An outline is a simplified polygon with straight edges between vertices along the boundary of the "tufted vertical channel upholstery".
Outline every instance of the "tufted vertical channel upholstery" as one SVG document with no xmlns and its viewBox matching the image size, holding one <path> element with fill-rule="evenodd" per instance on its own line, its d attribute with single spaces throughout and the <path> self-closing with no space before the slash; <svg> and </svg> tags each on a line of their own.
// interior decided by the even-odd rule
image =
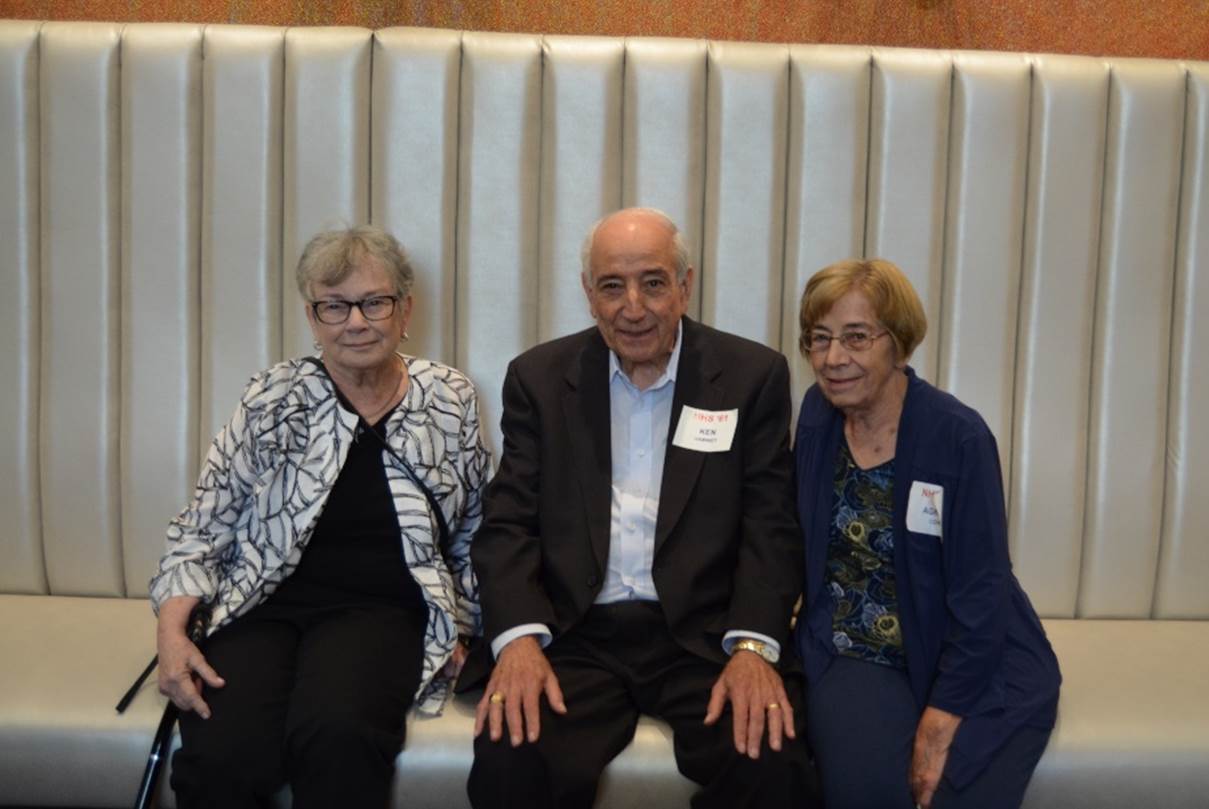
<svg viewBox="0 0 1209 809">
<path fill-rule="evenodd" d="M 313 349 L 292 271 L 303 245 L 317 229 L 372 220 L 397 234 L 416 265 L 416 310 L 406 351 L 456 364 L 478 384 L 488 441 L 499 451 L 500 384 L 509 359 L 532 344 L 591 325 L 578 280 L 580 240 L 593 220 L 623 204 L 662 207 L 682 226 L 696 275 L 691 316 L 778 348 L 790 359 L 795 401 L 812 381 L 797 348 L 799 294 L 813 271 L 845 256 L 884 256 L 902 265 L 924 298 L 930 330 L 912 365 L 981 411 L 1000 443 L 1015 570 L 1045 620 L 1067 675 L 1059 724 L 1026 806 L 1201 806 L 1209 784 L 1209 705 L 1203 697 L 1209 639 L 1209 353 L 1209 66 L 1199 63 L 1040 55 L 437 31 L 0 21 L 0 376 L 0 725 L 0 805 L 128 805 L 162 701 L 149 685 L 123 718 L 109 708 L 153 650 L 153 620 L 144 598 L 168 520 L 188 497 L 201 455 L 255 370 Z M 440 721 L 414 720 L 396 792 L 410 806 L 462 806 L 471 703 L 456 701 Z M 672 768 L 667 728 L 648 720 L 602 783 L 601 806 L 679 804 L 692 789 Z"/>
<path fill-rule="evenodd" d="M 47 583 L 42 545 L 42 529 L 38 414 L 41 358 L 40 188 L 39 51 L 39 24 L 14 22 L 0 25 L 0 190 L 0 266 L 6 294 L 0 296 L 0 340 L 8 349 L 0 353 L 0 377 L 5 380 L 5 393 L 0 398 L 0 452 L 3 468 L 0 478 L 0 510 L 6 515 L 0 537 L 0 593 L 46 593 Z"/>
<path fill-rule="evenodd" d="M 1030 110 L 1030 153 L 1016 347 L 1010 524 L 1012 557 L 1037 609 L 1044 615 L 1074 616 L 1082 552 L 1090 380 L 1107 105 L 1107 67 L 1097 60 L 1074 57 L 1042 57 L 1034 62 Z M 1046 542 L 1021 540 L 1031 536 L 1047 537 Z"/>
<path fill-rule="evenodd" d="M 38 96 L 41 140 L 37 168 L 40 174 L 41 318 L 39 436 L 41 487 L 42 545 L 46 576 L 51 593 L 117 597 L 125 594 L 120 505 L 121 316 L 121 214 L 120 27 L 106 24 L 46 23 L 40 36 Z"/>
<path fill-rule="evenodd" d="M 284 30 L 268 28 L 209 26 L 203 32 L 201 221 L 200 226 L 200 344 L 198 457 L 202 457 L 211 438 L 233 413 L 240 394 L 250 376 L 282 357 L 281 320 L 284 292 L 293 288 L 282 280 L 282 195 Z"/>
<path fill-rule="evenodd" d="M 581 250 L 584 234 L 594 221 L 622 205 L 622 107 L 625 46 L 621 39 L 570 37 L 545 37 L 543 43 L 540 215 L 538 253 L 537 340 L 542 341 L 581 330 L 591 323 L 581 285 Z"/>
<path fill-rule="evenodd" d="M 393 233 L 408 250 L 416 276 L 408 352 L 453 364 L 455 360 L 454 298 L 455 282 L 459 98 L 461 59 L 461 33 L 394 29 L 378 32 L 374 39 L 372 95 L 370 181 L 372 221 Z"/>
<path fill-rule="evenodd" d="M 1209 432 L 1204 423 L 1204 414 L 1209 411 L 1209 323 L 1209 65 L 1189 65 L 1183 149 L 1183 169 L 1175 269 L 1175 291 L 1168 385 L 1168 408 L 1166 430 L 1164 507 L 1153 618 L 1204 618 L 1209 608 L 1209 588 L 1204 586 L 1209 554 L 1203 526 L 1209 525 L 1209 464 Z"/>
<path fill-rule="evenodd" d="M 144 538 L 155 537 L 191 491 L 198 462 L 199 297 L 198 272 L 201 195 L 202 31 L 197 26 L 133 25 L 124 31 L 120 53 L 121 119 L 121 319 L 119 460 L 123 574 L 126 595 L 147 595 L 145 572 L 159 560 L 155 546 Z"/>
</svg>

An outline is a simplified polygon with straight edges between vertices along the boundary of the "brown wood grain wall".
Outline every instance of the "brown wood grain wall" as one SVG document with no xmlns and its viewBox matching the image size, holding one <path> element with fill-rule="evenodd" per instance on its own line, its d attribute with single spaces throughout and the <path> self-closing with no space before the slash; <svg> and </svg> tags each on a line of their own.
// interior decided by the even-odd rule
<svg viewBox="0 0 1209 809">
<path fill-rule="evenodd" d="M 0 0 L 0 17 L 65 20 L 164 21 L 285 25 L 353 25 L 373 28 L 408 25 L 474 30 L 568 34 L 667 36 L 797 43 L 813 42 L 1137 56 L 1209 60 L 1209 0 L 313 0 Z"/>
</svg>

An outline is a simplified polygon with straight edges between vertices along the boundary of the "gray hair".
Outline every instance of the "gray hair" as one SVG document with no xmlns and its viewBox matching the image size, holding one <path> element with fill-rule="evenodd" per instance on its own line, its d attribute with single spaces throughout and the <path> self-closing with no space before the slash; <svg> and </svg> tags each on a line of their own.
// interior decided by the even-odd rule
<svg viewBox="0 0 1209 809">
<path fill-rule="evenodd" d="M 414 273 L 405 251 L 396 239 L 382 228 L 370 224 L 343 229 L 336 229 L 320 232 L 309 241 L 299 259 L 295 274 L 299 292 L 305 300 L 311 301 L 311 285 L 317 283 L 327 286 L 339 285 L 357 268 L 361 260 L 367 256 L 380 262 L 391 278 L 397 294 L 402 298 L 407 298 L 414 281 Z"/>
<path fill-rule="evenodd" d="M 615 216 L 626 213 L 637 213 L 651 216 L 661 221 L 671 233 L 671 246 L 674 254 L 677 280 L 683 281 L 689 268 L 689 254 L 679 229 L 673 220 L 665 213 L 659 209 L 647 207 L 632 207 L 614 211 L 597 220 L 589 230 L 582 244 L 580 253 L 581 263 L 581 276 L 586 283 L 591 277 L 591 253 L 595 237 L 600 227 Z"/>
</svg>

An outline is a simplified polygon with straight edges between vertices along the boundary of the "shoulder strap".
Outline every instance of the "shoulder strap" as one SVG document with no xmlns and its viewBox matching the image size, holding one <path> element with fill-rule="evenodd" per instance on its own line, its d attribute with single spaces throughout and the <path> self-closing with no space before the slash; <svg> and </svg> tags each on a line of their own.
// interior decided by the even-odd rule
<svg viewBox="0 0 1209 809">
<path fill-rule="evenodd" d="M 445 516 L 435 496 L 407 460 L 394 450 L 382 436 L 362 419 L 359 417 L 358 430 L 372 435 L 399 465 L 404 473 L 423 494 L 436 521 L 439 535 L 438 540 L 438 549 L 448 568 L 449 552 L 452 540 Z M 302 360 L 314 364 L 319 370 L 330 378 L 326 368 L 318 358 L 309 355 Z M 332 381 L 336 396 L 346 405 L 351 406 Z"/>
<path fill-rule="evenodd" d="M 362 431 L 371 434 L 393 458 L 411 481 L 423 494 L 436 521 L 439 535 L 438 548 L 448 567 L 449 550 L 452 540 L 446 519 L 438 501 L 431 490 L 423 481 L 404 457 L 395 451 L 383 437 L 370 426 L 366 425 Z"/>
</svg>

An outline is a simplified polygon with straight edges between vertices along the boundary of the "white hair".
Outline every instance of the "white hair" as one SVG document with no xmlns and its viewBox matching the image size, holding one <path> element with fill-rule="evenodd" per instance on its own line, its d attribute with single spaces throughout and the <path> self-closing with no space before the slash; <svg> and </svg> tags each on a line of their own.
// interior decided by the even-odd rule
<svg viewBox="0 0 1209 809">
<path fill-rule="evenodd" d="M 673 220 L 661 210 L 649 207 L 631 207 L 612 212 L 597 220 L 589 230 L 581 246 L 581 277 L 586 282 L 590 280 L 591 272 L 591 253 L 596 235 L 600 227 L 614 217 L 623 214 L 637 213 L 651 216 L 662 222 L 671 233 L 671 245 L 674 255 L 677 281 L 684 281 L 689 267 L 689 255 L 679 229 Z"/>
</svg>

